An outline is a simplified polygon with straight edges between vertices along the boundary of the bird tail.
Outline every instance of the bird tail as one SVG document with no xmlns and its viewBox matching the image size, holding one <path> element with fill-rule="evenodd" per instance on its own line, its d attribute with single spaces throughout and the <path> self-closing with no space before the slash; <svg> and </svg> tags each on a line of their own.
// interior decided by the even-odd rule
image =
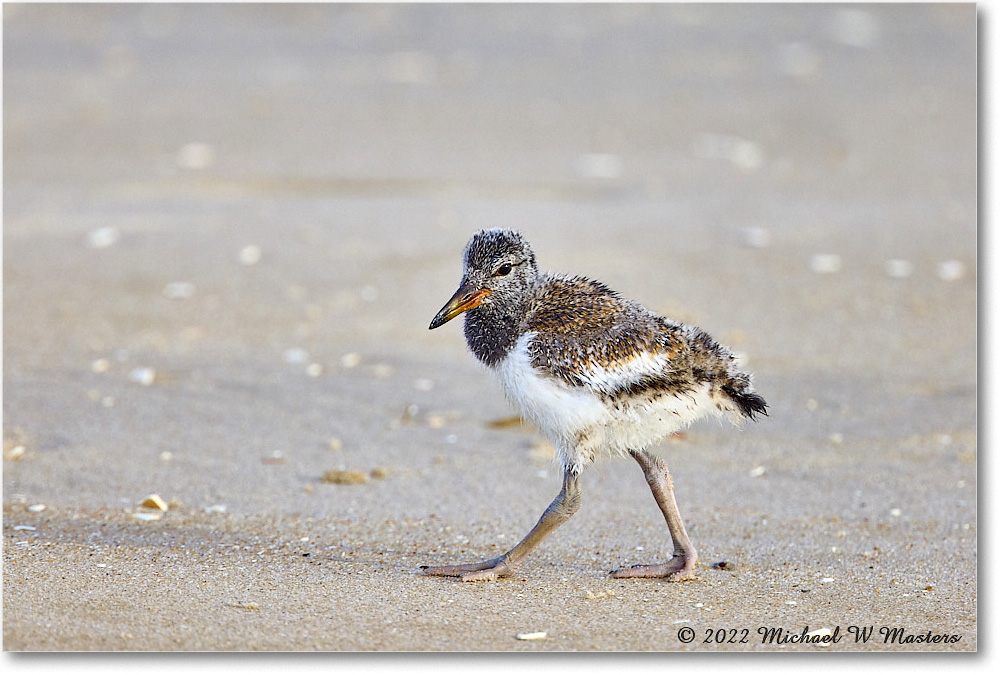
<svg viewBox="0 0 1000 675">
<path fill-rule="evenodd" d="M 740 376 L 734 377 L 721 386 L 721 390 L 735 404 L 742 415 L 751 420 L 755 420 L 757 415 L 767 416 L 767 404 L 764 398 L 754 391 L 747 375 L 740 372 Z"/>
</svg>

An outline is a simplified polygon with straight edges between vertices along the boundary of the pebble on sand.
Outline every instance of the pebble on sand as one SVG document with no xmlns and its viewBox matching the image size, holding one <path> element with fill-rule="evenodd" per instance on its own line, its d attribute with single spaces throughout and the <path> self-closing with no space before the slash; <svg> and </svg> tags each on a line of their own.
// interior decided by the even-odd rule
<svg viewBox="0 0 1000 675">
<path fill-rule="evenodd" d="M 547 632 L 543 631 L 533 632 L 520 633 L 516 635 L 516 639 L 524 641 L 541 640 L 547 638 Z"/>
</svg>

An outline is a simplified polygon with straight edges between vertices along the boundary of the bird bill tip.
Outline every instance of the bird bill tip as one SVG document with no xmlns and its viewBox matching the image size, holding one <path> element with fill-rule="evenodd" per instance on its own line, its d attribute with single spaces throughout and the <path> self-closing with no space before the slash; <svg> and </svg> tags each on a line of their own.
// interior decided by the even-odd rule
<svg viewBox="0 0 1000 675">
<path fill-rule="evenodd" d="M 433 319 L 428 328 L 432 330 L 446 323 L 457 316 L 480 305 L 491 292 L 489 289 L 481 289 L 469 292 L 464 286 L 457 291 L 443 308 L 438 313 Z"/>
</svg>

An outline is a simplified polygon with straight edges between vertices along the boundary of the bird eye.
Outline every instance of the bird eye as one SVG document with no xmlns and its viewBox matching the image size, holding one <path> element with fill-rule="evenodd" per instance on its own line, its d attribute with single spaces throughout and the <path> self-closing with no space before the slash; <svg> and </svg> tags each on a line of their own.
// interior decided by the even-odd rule
<svg viewBox="0 0 1000 675">
<path fill-rule="evenodd" d="M 505 276 L 509 274 L 512 269 L 512 265 L 508 263 L 503 265 L 498 268 L 494 275 L 495 276 Z"/>
</svg>

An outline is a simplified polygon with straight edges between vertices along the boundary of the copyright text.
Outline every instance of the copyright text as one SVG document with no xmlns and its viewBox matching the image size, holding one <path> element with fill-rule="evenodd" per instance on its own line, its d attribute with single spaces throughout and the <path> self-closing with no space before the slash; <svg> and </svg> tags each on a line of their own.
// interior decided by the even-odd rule
<svg viewBox="0 0 1000 675">
<path fill-rule="evenodd" d="M 677 632 L 678 639 L 685 644 L 696 642 L 715 645 L 734 644 L 797 645 L 831 646 L 845 641 L 849 644 L 863 644 L 872 643 L 888 645 L 953 644 L 962 641 L 962 635 L 931 631 L 912 631 L 900 626 L 851 625 L 843 629 L 839 625 L 832 628 L 812 630 L 807 626 L 799 630 L 790 630 L 783 627 L 731 628 L 709 628 L 698 631 L 688 626 L 680 627 Z"/>
</svg>

